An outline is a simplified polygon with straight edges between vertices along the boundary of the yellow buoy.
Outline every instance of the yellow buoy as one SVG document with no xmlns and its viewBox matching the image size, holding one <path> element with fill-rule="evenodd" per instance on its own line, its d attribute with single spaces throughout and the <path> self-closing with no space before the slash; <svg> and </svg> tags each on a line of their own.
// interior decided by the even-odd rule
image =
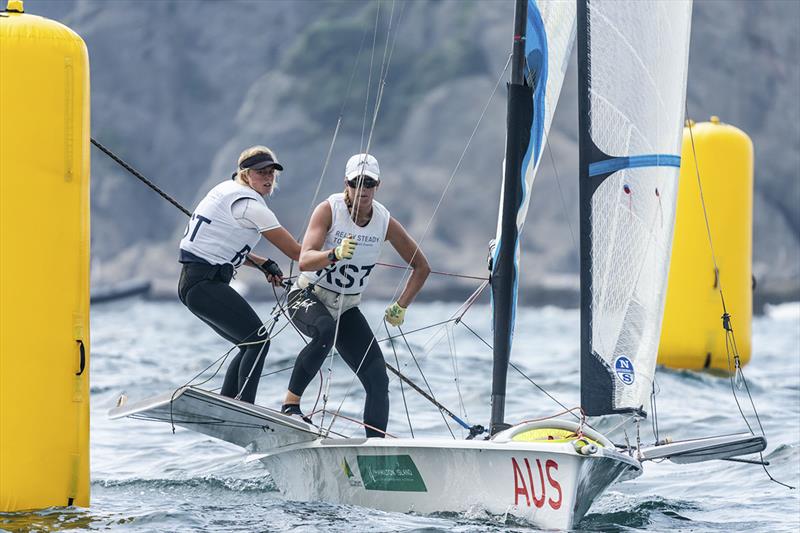
<svg viewBox="0 0 800 533">
<path fill-rule="evenodd" d="M 10 0 L 0 22 L 0 512 L 70 505 L 89 506 L 89 173 L 89 69 L 86 45 L 76 33 L 59 23 L 24 13 L 22 0 Z"/>
<path fill-rule="evenodd" d="M 753 146 L 749 137 L 736 127 L 721 122 L 712 116 L 710 122 L 698 123 L 684 129 L 678 203 L 666 301 L 658 359 L 659 363 L 672 368 L 729 370 L 733 368 L 732 351 L 730 362 L 722 320 L 723 310 L 719 289 L 721 285 L 741 363 L 747 363 L 751 355 L 752 269 Z M 715 272 L 697 177 L 698 168 L 718 271 Z"/>
</svg>

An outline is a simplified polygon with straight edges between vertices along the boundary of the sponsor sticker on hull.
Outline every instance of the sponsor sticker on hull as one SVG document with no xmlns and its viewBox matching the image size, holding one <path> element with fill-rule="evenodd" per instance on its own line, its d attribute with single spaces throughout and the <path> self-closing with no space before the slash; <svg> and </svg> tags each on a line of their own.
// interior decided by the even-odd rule
<svg viewBox="0 0 800 533">
<path fill-rule="evenodd" d="M 358 455 L 357 460 L 363 486 L 367 490 L 418 492 L 428 492 L 423 479 L 412 458 L 408 455 L 396 455 L 366 456 Z"/>
</svg>

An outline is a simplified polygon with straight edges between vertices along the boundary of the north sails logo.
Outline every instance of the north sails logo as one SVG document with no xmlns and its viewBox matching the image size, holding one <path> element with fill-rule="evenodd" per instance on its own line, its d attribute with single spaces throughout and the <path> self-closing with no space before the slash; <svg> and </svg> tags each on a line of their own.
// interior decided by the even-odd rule
<svg viewBox="0 0 800 533">
<path fill-rule="evenodd" d="M 617 375 L 622 382 L 627 385 L 632 385 L 635 380 L 635 373 L 633 364 L 631 360 L 624 356 L 620 356 L 615 361 L 614 366 Z"/>
</svg>

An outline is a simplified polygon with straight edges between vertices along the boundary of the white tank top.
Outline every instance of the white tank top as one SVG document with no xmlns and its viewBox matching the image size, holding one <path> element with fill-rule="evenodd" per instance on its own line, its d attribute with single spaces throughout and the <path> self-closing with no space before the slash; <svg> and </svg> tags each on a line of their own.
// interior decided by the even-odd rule
<svg viewBox="0 0 800 533">
<path fill-rule="evenodd" d="M 194 211 L 180 243 L 180 248 L 212 264 L 222 264 L 229 263 L 236 267 L 240 266 L 261 238 L 261 234 L 254 228 L 245 228 L 234 217 L 231 210 L 233 202 L 241 198 L 252 198 L 266 207 L 264 200 L 259 194 L 249 187 L 230 180 L 217 185 L 203 198 Z"/>
<path fill-rule="evenodd" d="M 311 283 L 341 294 L 358 294 L 365 290 L 372 270 L 380 256 L 382 245 L 385 240 L 390 218 L 390 212 L 380 203 L 373 201 L 373 212 L 370 222 L 364 227 L 357 226 L 351 218 L 344 200 L 344 193 L 339 193 L 330 196 L 327 200 L 331 208 L 332 216 L 332 223 L 321 250 L 329 250 L 338 246 L 345 237 L 351 236 L 357 243 L 353 259 L 340 261 L 316 272 L 302 272 L 302 276 Z"/>
</svg>

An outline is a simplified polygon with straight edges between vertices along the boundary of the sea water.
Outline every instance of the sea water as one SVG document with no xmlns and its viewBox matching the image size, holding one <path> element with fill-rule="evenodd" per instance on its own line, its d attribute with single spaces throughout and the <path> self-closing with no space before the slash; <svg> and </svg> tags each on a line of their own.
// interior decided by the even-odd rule
<svg viewBox="0 0 800 533">
<path fill-rule="evenodd" d="M 212 367 L 201 379 L 210 377 L 219 364 L 214 362 L 231 347 L 178 303 L 131 301 L 93 307 L 91 319 L 91 507 L 87 509 L 53 509 L 30 513 L 0 514 L 0 528 L 11 530 L 246 531 L 529 531 L 533 526 L 515 518 L 489 515 L 478 509 L 468 513 L 427 516 L 385 512 L 352 506 L 284 500 L 260 461 L 247 461 L 243 449 L 179 428 L 174 433 L 168 424 L 131 420 L 108 420 L 106 414 L 122 392 L 133 402 L 184 385 L 206 366 Z M 721 461 L 692 464 L 648 463 L 641 478 L 614 485 L 596 501 L 576 531 L 797 531 L 800 527 L 800 490 L 791 490 L 771 481 L 761 466 Z M 753 320 L 753 359 L 743 372 L 769 442 L 765 457 L 770 475 L 797 488 L 800 477 L 800 304 L 785 304 Z M 399 338 L 394 349 L 383 343 L 384 357 L 418 382 L 423 382 L 408 350 L 412 350 L 438 400 L 471 423 L 487 425 L 492 366 L 490 350 L 483 341 L 491 342 L 488 306 L 475 305 L 464 317 L 464 322 L 407 334 L 408 346 Z M 703 373 L 660 369 L 657 375 L 659 435 L 677 439 L 747 431 L 731 389 L 735 392 L 750 425 L 758 427 L 746 390 L 726 378 Z M 579 312 L 554 308 L 519 309 L 512 359 L 525 374 L 568 408 L 579 405 Z M 417 394 L 392 379 L 389 433 L 409 437 L 407 405 L 415 435 L 450 435 L 438 411 Z M 303 340 L 280 319 L 264 371 L 259 390 L 258 404 L 279 408 L 287 385 L 288 370 Z M 364 395 L 349 369 L 336 358 L 309 387 L 302 404 L 310 412 L 324 382 L 331 380 L 329 407 L 358 419 Z M 507 420 L 524 420 L 553 414 L 563 409 L 512 368 L 508 377 Z M 416 304 L 408 310 L 405 332 L 451 317 L 458 304 Z M 382 337 L 382 305 L 366 303 L 362 307 Z M 363 430 L 350 422 L 337 422 L 335 430 L 358 437 Z M 218 388 L 225 366 L 203 386 Z M 256 305 L 263 318 L 270 315 L 271 303 Z M 642 439 L 653 441 L 649 420 Z M 451 423 L 456 438 L 464 433 Z"/>
</svg>

